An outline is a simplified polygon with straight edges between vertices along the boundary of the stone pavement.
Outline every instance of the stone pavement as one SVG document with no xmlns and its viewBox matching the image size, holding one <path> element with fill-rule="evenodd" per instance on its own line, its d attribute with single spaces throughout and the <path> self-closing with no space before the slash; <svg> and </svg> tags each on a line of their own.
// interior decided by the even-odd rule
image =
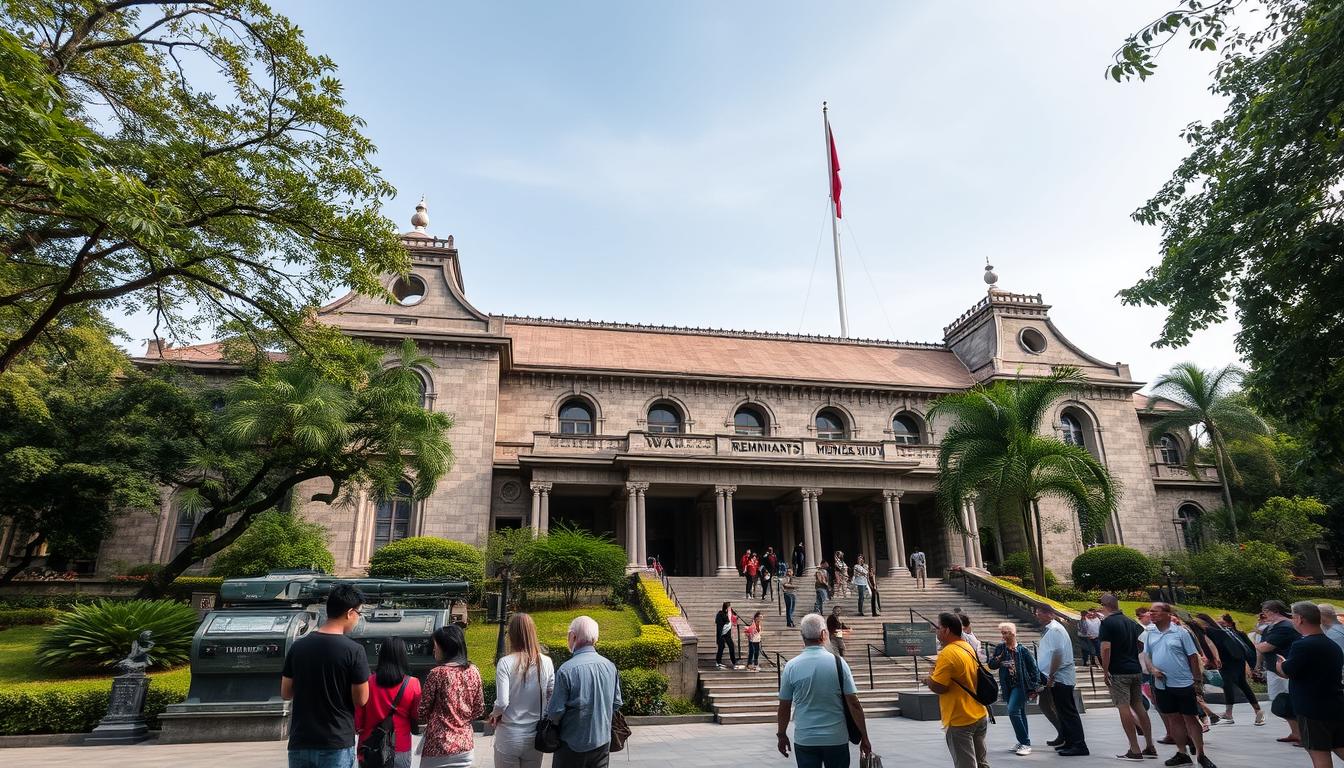
<svg viewBox="0 0 1344 768">
<path fill-rule="evenodd" d="M 773 724 L 728 726 L 700 724 L 676 726 L 649 726 L 636 728 L 625 752 L 612 757 L 611 766 L 655 766 L 659 768 L 764 767 L 790 768 L 794 763 L 776 753 Z M 93 765 L 103 768 L 182 768 L 186 766 L 223 766 L 227 768 L 286 768 L 286 755 L 283 742 L 218 744 L 19 748 L 0 750 L 0 765 L 4 768 Z M 1108 708 L 1083 715 L 1092 757 L 1058 758 L 1043 742 L 1054 735 L 1044 717 L 1032 716 L 1030 725 L 1039 750 L 1026 758 L 1007 753 L 1015 739 L 1006 717 L 989 728 L 990 763 L 997 768 L 1043 766 L 1123 765 L 1113 757 L 1125 750 L 1116 712 Z M 1279 768 L 1283 766 L 1311 766 L 1305 751 L 1273 741 L 1288 731 L 1275 717 L 1265 727 L 1254 727 L 1249 712 L 1233 726 L 1215 726 L 1209 735 L 1209 755 L 1220 768 Z M 883 757 L 886 768 L 922 768 L 926 766 L 951 766 L 939 724 L 884 717 L 869 722 L 875 751 Z M 481 738 L 476 743 L 477 767 L 492 768 L 490 738 Z M 1173 754 L 1173 747 L 1160 747 L 1163 759 Z M 1157 768 L 1162 762 L 1149 760 L 1143 763 L 1144 768 Z"/>
</svg>

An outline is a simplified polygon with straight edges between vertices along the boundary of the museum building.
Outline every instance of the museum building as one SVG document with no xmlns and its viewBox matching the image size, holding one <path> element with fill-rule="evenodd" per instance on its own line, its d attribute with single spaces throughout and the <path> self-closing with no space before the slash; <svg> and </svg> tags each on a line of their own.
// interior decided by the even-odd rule
<svg viewBox="0 0 1344 768">
<path fill-rule="evenodd" d="M 838 550 L 877 561 L 878 573 L 898 573 L 916 547 L 927 553 L 934 574 L 958 564 L 985 565 L 1023 547 L 1019 520 L 993 521 L 971 504 L 959 511 L 968 535 L 947 524 L 934 501 L 939 436 L 947 425 L 925 417 L 934 398 L 997 379 L 1047 374 L 1055 365 L 1077 366 L 1089 382 L 1083 392 L 1054 404 L 1042 431 L 1086 448 L 1106 464 L 1121 484 L 1120 512 L 1108 522 L 1101 539 L 1155 553 L 1193 546 L 1198 515 L 1221 505 L 1218 478 L 1212 466 L 1192 475 L 1186 465 L 1187 433 L 1149 439 L 1146 401 L 1125 364 L 1103 362 L 1073 345 L 1053 324 L 1041 296 L 1002 291 L 987 266 L 988 291 L 946 326 L 941 343 L 915 343 L 490 315 L 469 302 L 454 238 L 431 237 L 423 201 L 402 239 L 411 254 L 411 274 L 387 279 L 395 303 L 351 293 L 320 310 L 320 318 L 354 337 L 394 349 L 409 337 L 435 364 L 418 370 L 426 407 L 451 414 L 455 464 L 430 497 L 414 501 L 406 491 L 386 498 L 358 492 L 348 502 L 304 504 L 301 514 L 328 527 L 338 573 L 361 574 L 375 549 L 404 536 L 435 536 L 480 544 L 491 530 L 529 526 L 543 531 L 562 523 L 609 535 L 626 549 L 631 567 L 655 556 L 675 575 L 736 575 L 735 559 L 747 548 L 789 551 L 803 542 L 810 565 Z M 97 571 L 110 572 L 119 565 L 166 561 L 191 540 L 194 521 L 166 488 L 159 510 L 130 512 L 98 553 Z M 1062 573 L 1085 544 L 1078 520 L 1065 505 L 1042 503 L 1048 565 Z M 217 343 L 180 347 L 151 344 L 140 365 L 182 365 L 210 375 L 229 375 Z"/>
</svg>

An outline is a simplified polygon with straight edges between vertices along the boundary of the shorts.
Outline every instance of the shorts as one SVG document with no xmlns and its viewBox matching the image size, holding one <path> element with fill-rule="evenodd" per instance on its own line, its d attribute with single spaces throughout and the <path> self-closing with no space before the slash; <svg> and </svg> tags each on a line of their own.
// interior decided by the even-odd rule
<svg viewBox="0 0 1344 768">
<path fill-rule="evenodd" d="M 1301 746 L 1309 750 L 1331 751 L 1344 748 L 1344 720 L 1328 720 L 1297 717 L 1301 740 Z"/>
<path fill-rule="evenodd" d="M 1196 699 L 1195 691 L 1193 686 L 1173 688 L 1159 688 L 1155 690 L 1156 704 L 1158 711 L 1163 714 L 1176 714 L 1197 717 L 1200 711 Z"/>
<path fill-rule="evenodd" d="M 1129 706 L 1133 708 L 1142 707 L 1142 683 L 1140 674 L 1111 674 L 1108 688 L 1112 702 L 1116 707 Z"/>
</svg>

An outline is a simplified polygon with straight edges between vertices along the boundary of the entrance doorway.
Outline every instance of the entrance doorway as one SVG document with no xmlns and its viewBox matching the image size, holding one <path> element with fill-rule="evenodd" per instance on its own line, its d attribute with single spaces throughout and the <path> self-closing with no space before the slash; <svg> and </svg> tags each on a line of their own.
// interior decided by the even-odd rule
<svg viewBox="0 0 1344 768">
<path fill-rule="evenodd" d="M 700 528 L 700 518 L 694 498 L 670 498 L 646 497 L 646 551 L 649 557 L 656 557 L 668 575 L 681 576 L 701 575 L 707 565 L 703 562 L 702 532 Z"/>
<path fill-rule="evenodd" d="M 734 499 L 734 532 L 737 551 L 730 556 L 731 565 L 736 569 L 743 554 L 749 549 L 759 556 L 763 555 L 768 547 L 773 547 L 782 562 L 787 562 L 788 556 L 780 553 L 791 552 L 791 549 L 783 539 L 783 532 L 781 528 L 781 517 L 775 502 L 762 500 L 744 500 Z"/>
<path fill-rule="evenodd" d="M 578 528 L 600 536 L 604 536 L 616 542 L 616 516 L 610 496 L 559 496 L 552 494 L 549 501 L 549 527 L 554 528 L 561 524 Z"/>
</svg>

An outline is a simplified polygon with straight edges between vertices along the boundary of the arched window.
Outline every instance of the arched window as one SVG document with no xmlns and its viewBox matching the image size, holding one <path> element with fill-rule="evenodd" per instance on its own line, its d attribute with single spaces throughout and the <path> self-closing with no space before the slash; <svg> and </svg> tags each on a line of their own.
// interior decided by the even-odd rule
<svg viewBox="0 0 1344 768">
<path fill-rule="evenodd" d="M 651 407 L 647 416 L 647 431 L 651 433 L 674 434 L 682 432 L 682 419 L 679 410 L 667 403 L 659 403 Z"/>
<path fill-rule="evenodd" d="M 432 410 L 433 398 L 430 393 L 429 384 L 423 376 L 417 373 L 416 380 L 419 391 L 421 406 L 427 410 Z"/>
<path fill-rule="evenodd" d="M 1187 503 L 1180 506 L 1177 515 L 1186 551 L 1197 551 L 1200 547 L 1202 538 L 1201 527 L 1202 510 L 1196 505 Z"/>
<path fill-rule="evenodd" d="M 595 423 L 593 410 L 587 402 L 581 399 L 575 398 L 567 401 L 562 405 L 559 411 L 560 433 L 565 434 L 591 434 L 595 431 L 594 427 Z"/>
<path fill-rule="evenodd" d="M 767 426 L 767 420 L 761 411 L 751 406 L 744 405 L 738 408 L 734 416 L 734 428 L 735 434 L 745 436 L 764 436 Z"/>
<path fill-rule="evenodd" d="M 1159 441 L 1159 452 L 1162 463 L 1169 465 L 1178 465 L 1182 463 L 1180 444 L 1178 440 L 1171 434 L 1163 434 Z"/>
<path fill-rule="evenodd" d="M 848 439 L 849 435 L 842 415 L 834 409 L 824 409 L 816 415 L 815 422 L 817 440 L 843 440 Z"/>
<path fill-rule="evenodd" d="M 392 495 L 380 497 L 377 502 L 374 526 L 374 550 L 389 543 L 409 536 L 412 507 L 412 489 L 409 482 L 401 481 Z"/>
<path fill-rule="evenodd" d="M 196 525 L 195 513 L 184 509 L 179 511 L 174 530 L 172 553 L 174 557 L 186 549 L 191 543 Z"/>
<path fill-rule="evenodd" d="M 919 426 L 913 417 L 906 414 L 899 414 L 892 421 L 893 440 L 898 443 L 909 444 L 917 444 L 921 442 L 921 435 Z"/>
<path fill-rule="evenodd" d="M 1060 418 L 1060 423 L 1063 435 L 1063 441 L 1067 444 L 1085 448 L 1086 446 L 1082 424 L 1077 417 L 1069 413 L 1063 413 Z"/>
</svg>

